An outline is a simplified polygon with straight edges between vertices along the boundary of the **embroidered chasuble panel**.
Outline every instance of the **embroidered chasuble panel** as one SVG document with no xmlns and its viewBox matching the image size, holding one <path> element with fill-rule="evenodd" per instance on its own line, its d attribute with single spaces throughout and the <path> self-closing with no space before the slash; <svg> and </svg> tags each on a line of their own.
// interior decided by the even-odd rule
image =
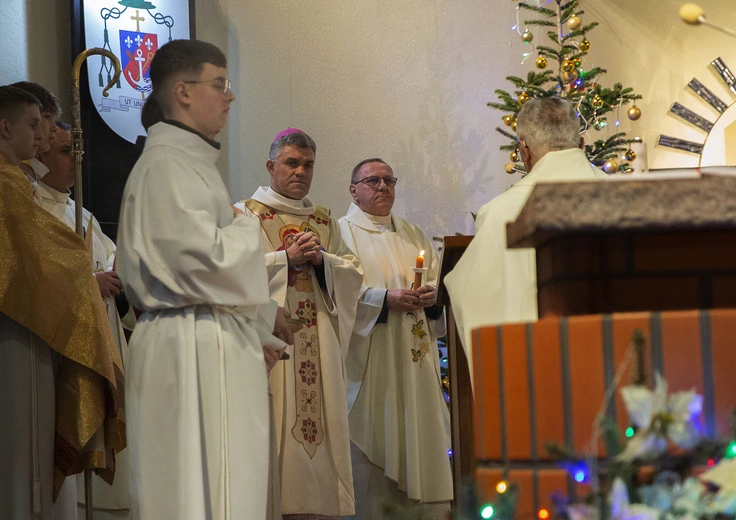
<svg viewBox="0 0 736 520">
<path fill-rule="evenodd" d="M 293 362 L 295 389 L 294 401 L 296 405 L 294 423 L 291 428 L 291 433 L 312 459 L 324 437 L 322 372 L 320 365 L 320 348 L 317 327 L 317 315 L 315 289 L 320 291 L 310 262 L 299 266 L 289 266 L 286 296 L 287 311 L 301 323 L 301 328 L 294 333 L 295 343 Z M 273 251 L 282 251 L 289 247 L 298 233 L 308 231 L 317 235 L 325 249 L 330 242 L 330 216 L 327 209 L 317 206 L 313 214 L 306 216 L 295 215 L 282 212 L 251 199 L 245 202 L 248 209 L 260 218 L 262 228 Z"/>
</svg>

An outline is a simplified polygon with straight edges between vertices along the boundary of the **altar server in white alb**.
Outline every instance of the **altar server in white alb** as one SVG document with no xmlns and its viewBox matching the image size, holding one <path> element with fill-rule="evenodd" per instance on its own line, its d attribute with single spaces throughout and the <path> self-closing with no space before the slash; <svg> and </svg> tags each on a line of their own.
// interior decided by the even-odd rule
<svg viewBox="0 0 736 520">
<path fill-rule="evenodd" d="M 314 172 L 316 145 L 308 135 L 295 129 L 288 129 L 277 136 L 270 148 L 266 166 L 270 175 L 270 187 L 260 187 L 249 200 L 243 202 L 245 208 L 257 217 L 263 235 L 272 297 L 292 314 L 295 331 L 294 357 L 277 365 L 269 376 L 273 395 L 281 480 L 281 510 L 285 520 L 324 520 L 354 514 L 354 493 L 351 469 L 344 358 L 353 326 L 362 277 L 358 261 L 342 240 L 339 226 L 328 209 L 314 204 L 308 196 Z"/>
<path fill-rule="evenodd" d="M 570 182 L 597 181 L 606 178 L 606 174 L 589 162 L 583 150 L 585 140 L 581 137 L 579 118 L 572 104 L 560 98 L 547 98 L 536 98 L 524 104 L 517 117 L 517 132 L 520 153 L 528 174 L 507 191 L 492 200 L 481 208 L 476 218 L 476 235 L 455 268 L 446 276 L 445 281 L 453 306 L 453 310 L 464 346 L 470 352 L 472 331 L 480 326 L 514 322 L 537 320 L 537 297 L 535 249 L 507 249 L 506 224 L 515 220 L 530 195 L 535 184 L 545 182 Z"/>
<path fill-rule="evenodd" d="M 215 163 L 221 147 L 214 139 L 226 123 L 229 107 L 235 98 L 230 89 L 224 54 L 215 46 L 198 40 L 175 40 L 158 49 L 150 68 L 153 91 L 146 103 L 157 103 L 166 119 L 150 127 L 144 149 L 127 182 L 122 201 L 117 268 L 130 302 L 144 311 L 129 344 L 127 401 L 130 466 L 131 519 L 178 519 L 183 520 L 265 518 L 267 495 L 269 430 L 267 379 L 263 345 L 286 347 L 272 332 L 288 342 L 292 341 L 285 320 L 270 297 L 259 224 L 234 207 Z"/>
<path fill-rule="evenodd" d="M 102 232 L 99 222 L 87 209 L 83 207 L 83 226 L 86 232 L 91 232 L 88 242 L 92 247 L 92 266 L 99 289 L 104 302 L 113 336 L 124 367 L 127 359 L 127 343 L 123 327 L 133 331 L 136 320 L 133 310 L 121 294 L 123 287 L 114 268 L 116 244 Z M 76 227 L 76 205 L 69 192 L 75 181 L 75 167 L 71 139 L 71 128 L 68 124 L 56 121 L 58 129 L 48 151 L 39 154 L 40 161 L 48 171 L 38 183 L 38 192 L 41 202 L 41 207 L 73 229 Z M 128 473 L 128 450 L 124 450 L 115 458 L 115 479 L 111 486 L 99 478 L 93 478 L 94 494 L 94 506 L 97 511 L 115 511 L 118 518 L 124 518 L 129 508 Z M 76 477 L 77 485 L 76 501 L 83 507 L 84 502 L 84 476 L 80 474 Z M 116 303 L 116 297 L 121 304 L 119 309 Z M 124 314 L 121 318 L 119 311 Z"/>
<path fill-rule="evenodd" d="M 419 227 L 392 213 L 397 180 L 390 166 L 379 158 L 362 160 L 353 170 L 350 189 L 354 202 L 340 222 L 343 239 L 359 259 L 364 270 L 364 280 L 347 361 L 349 388 L 350 424 L 357 519 L 381 518 L 385 507 L 416 508 L 414 519 L 445 519 L 453 496 L 449 456 L 450 440 L 449 412 L 442 391 L 436 336 L 445 334 L 442 308 L 436 305 L 439 260 L 431 241 Z M 413 287 L 417 257 L 422 252 L 427 269 L 420 287 Z"/>
</svg>

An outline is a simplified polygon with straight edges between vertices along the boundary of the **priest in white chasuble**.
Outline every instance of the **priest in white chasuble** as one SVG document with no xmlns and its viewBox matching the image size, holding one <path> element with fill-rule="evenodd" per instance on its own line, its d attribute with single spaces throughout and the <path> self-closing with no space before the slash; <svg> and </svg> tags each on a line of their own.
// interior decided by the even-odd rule
<svg viewBox="0 0 736 520">
<path fill-rule="evenodd" d="M 444 335 L 444 315 L 436 300 L 439 260 L 430 239 L 419 227 L 392 213 L 397 180 L 388 164 L 378 158 L 361 161 L 353 170 L 350 189 L 354 202 L 340 222 L 343 239 L 359 259 L 365 275 L 347 361 L 347 374 L 349 383 L 350 431 L 353 448 L 353 463 L 357 518 L 367 520 L 381 517 L 386 506 L 400 511 L 406 508 L 415 509 L 413 518 L 444 519 L 453 496 L 451 469 L 448 453 L 451 444 L 449 411 L 442 392 L 437 342 L 437 335 Z M 421 253 L 428 269 L 420 286 L 413 288 L 417 256 Z"/>
<path fill-rule="evenodd" d="M 215 164 L 221 147 L 214 139 L 226 123 L 229 107 L 235 98 L 230 89 L 225 55 L 214 45 L 196 40 L 175 40 L 159 48 L 149 67 L 153 90 L 146 103 L 157 103 L 165 119 L 150 126 L 144 150 L 132 171 L 123 194 L 117 253 L 117 269 L 130 302 L 143 312 L 131 338 L 126 366 L 129 385 L 126 393 L 130 467 L 130 516 L 133 520 L 164 519 L 182 520 L 264 518 L 267 504 L 269 424 L 265 346 L 286 347 L 272 332 L 289 342 L 288 327 L 270 297 L 259 224 L 229 203 L 231 198 Z"/>
<path fill-rule="evenodd" d="M 308 197 L 314 169 L 316 146 L 311 138 L 302 132 L 291 129 L 279 135 L 271 146 L 267 166 L 270 176 L 270 187 L 258 189 L 252 198 L 242 203 L 259 220 L 265 245 L 271 296 L 290 312 L 296 330 L 293 357 L 277 364 L 269 377 L 273 395 L 281 479 L 281 507 L 284 518 L 313 519 L 333 518 L 354 513 L 354 492 L 351 469 L 344 360 L 353 326 L 362 277 L 358 261 L 342 240 L 339 226 L 326 208 L 314 204 Z"/>
<path fill-rule="evenodd" d="M 15 87 L 0 87 L 0 331 L 0 468 L 0 494 L 4 518 L 76 519 L 76 508 L 60 511 L 53 503 L 68 476 L 91 467 L 110 479 L 114 470 L 113 451 L 118 452 L 126 446 L 121 410 L 123 386 L 122 369 L 84 242 L 65 225 L 39 207 L 33 197 L 33 187 L 19 167 L 21 161 L 33 157 L 41 140 L 39 104 L 34 97 Z M 104 444 L 88 451 L 90 439 L 101 433 Z"/>
<path fill-rule="evenodd" d="M 122 319 L 115 299 L 122 291 L 122 285 L 114 269 L 116 247 L 114 242 L 103 233 L 99 222 L 83 207 L 83 226 L 86 233 L 90 233 L 86 241 L 91 247 L 92 268 L 105 305 L 110 326 L 124 367 L 127 357 L 127 345 L 123 325 L 131 331 L 135 324 L 135 316 L 132 307 L 123 299 L 127 311 Z M 72 229 L 76 227 L 75 201 L 71 199 L 69 191 L 75 182 L 74 173 L 75 169 L 74 158 L 71 152 L 71 128 L 67 123 L 56 122 L 58 130 L 49 150 L 39 155 L 40 162 L 49 170 L 37 184 L 42 208 L 64 223 Z M 114 481 L 112 486 L 97 478 L 93 479 L 94 506 L 99 515 L 101 511 L 116 511 L 118 518 L 123 518 L 129 507 L 128 474 L 128 454 L 127 450 L 120 453 L 116 458 L 116 472 Z M 83 474 L 77 476 L 77 490 L 74 506 L 79 502 L 81 507 L 85 499 Z"/>
<path fill-rule="evenodd" d="M 537 319 L 536 258 L 534 248 L 507 249 L 506 224 L 515 220 L 530 195 L 535 184 L 546 182 L 580 182 L 601 180 L 607 177 L 605 173 L 591 164 L 583 151 L 584 141 L 580 134 L 580 121 L 572 104 L 560 98 L 534 98 L 523 106 L 517 117 L 517 132 L 520 153 L 528 174 L 504 193 L 495 198 L 481 208 L 476 218 L 476 235 L 456 266 L 445 278 L 459 332 L 472 364 L 471 332 L 480 326 L 514 322 L 533 321 Z"/>
</svg>

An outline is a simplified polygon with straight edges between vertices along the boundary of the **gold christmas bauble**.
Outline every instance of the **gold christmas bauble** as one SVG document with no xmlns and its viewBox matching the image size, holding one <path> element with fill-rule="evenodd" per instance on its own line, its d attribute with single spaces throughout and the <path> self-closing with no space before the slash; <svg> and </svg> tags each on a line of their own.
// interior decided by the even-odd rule
<svg viewBox="0 0 736 520">
<path fill-rule="evenodd" d="M 598 95 L 595 95 L 591 102 L 592 106 L 597 109 L 602 108 L 604 104 L 604 100 Z"/>
<path fill-rule="evenodd" d="M 569 60 L 565 60 L 562 64 L 562 67 L 563 71 L 568 72 L 575 70 L 575 67 L 573 62 Z"/>
<path fill-rule="evenodd" d="M 511 174 L 515 173 L 515 165 L 510 163 L 505 165 L 504 169 L 507 174 Z"/>
<path fill-rule="evenodd" d="M 642 113 L 640 109 L 634 105 L 628 111 L 628 116 L 630 120 L 635 121 L 641 118 Z"/>
<path fill-rule="evenodd" d="M 525 30 L 523 34 L 521 36 L 522 41 L 525 43 L 531 43 L 533 39 L 533 35 L 529 30 Z"/>
<path fill-rule="evenodd" d="M 578 79 L 578 74 L 574 69 L 570 72 L 564 71 L 562 75 L 563 81 L 567 82 L 568 83 L 572 82 Z"/>
<path fill-rule="evenodd" d="M 510 160 L 513 162 L 519 162 L 520 159 L 517 151 L 513 151 L 510 155 Z"/>
<path fill-rule="evenodd" d="M 611 174 L 617 172 L 619 168 L 619 166 L 618 162 L 614 159 L 610 159 L 606 161 L 605 161 L 603 166 L 603 170 L 607 173 Z"/>
<path fill-rule="evenodd" d="M 520 105 L 524 105 L 525 103 L 529 101 L 530 98 L 528 94 L 524 92 L 522 92 L 517 96 L 517 100 Z"/>
<path fill-rule="evenodd" d="M 581 20 L 577 15 L 573 14 L 568 20 L 567 23 L 570 30 L 575 30 L 579 28 L 581 24 Z"/>
<path fill-rule="evenodd" d="M 579 43 L 578 47 L 581 52 L 586 53 L 590 50 L 591 45 L 589 41 L 585 38 Z"/>
<path fill-rule="evenodd" d="M 505 126 L 509 126 L 509 128 L 515 119 L 516 118 L 512 115 L 507 115 L 503 117 L 503 122 Z"/>
<path fill-rule="evenodd" d="M 441 385 L 443 389 L 446 393 L 450 391 L 450 384 L 448 376 L 443 376 L 441 380 Z"/>
<path fill-rule="evenodd" d="M 628 161 L 632 161 L 636 160 L 637 155 L 635 151 L 629 148 L 625 151 L 624 156 L 625 160 Z"/>
<path fill-rule="evenodd" d="M 546 68 L 547 64 L 547 60 L 545 56 L 540 56 L 536 59 L 535 63 L 537 68 L 542 69 Z"/>
<path fill-rule="evenodd" d="M 516 131 L 517 127 L 517 123 L 515 118 L 511 126 L 511 127 L 513 131 Z"/>
</svg>

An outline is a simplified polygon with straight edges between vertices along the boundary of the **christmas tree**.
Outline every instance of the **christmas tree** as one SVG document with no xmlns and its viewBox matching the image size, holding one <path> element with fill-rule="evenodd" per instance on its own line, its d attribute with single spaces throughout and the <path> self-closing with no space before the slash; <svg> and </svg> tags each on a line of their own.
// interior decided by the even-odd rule
<svg viewBox="0 0 736 520">
<path fill-rule="evenodd" d="M 627 139 L 624 132 L 618 131 L 620 109 L 642 97 L 618 82 L 609 89 L 598 82 L 605 70 L 591 65 L 587 59 L 591 44 L 586 35 L 599 24 L 595 22 L 584 24 L 582 20 L 583 13 L 578 0 L 537 0 L 536 3 L 518 2 L 517 7 L 517 24 L 513 29 L 518 33 L 523 44 L 529 48 L 523 53 L 525 62 L 529 57 L 537 56 L 534 62 L 536 69 L 529 72 L 526 79 L 515 76 L 506 77 L 514 86 L 513 93 L 499 89 L 495 91 L 500 101 L 489 102 L 488 106 L 505 112 L 503 119 L 504 125 L 515 132 L 516 116 L 523 104 L 533 97 L 559 96 L 572 102 L 580 116 L 582 133 L 587 134 L 585 150 L 590 162 L 610 173 L 621 171 L 630 171 L 628 163 L 636 158 L 636 154 L 628 146 L 636 139 Z M 517 136 L 510 131 L 498 126 L 497 131 L 511 140 L 511 144 L 500 146 L 501 150 L 508 151 L 514 164 L 506 165 L 506 173 L 525 172 L 517 151 Z M 626 112 L 630 120 L 638 120 L 641 115 L 640 109 L 633 104 Z M 549 45 L 533 45 L 536 31 L 538 38 L 542 38 L 540 32 L 545 30 Z M 520 22 L 522 14 L 527 14 L 532 18 Z M 615 117 L 612 130 L 608 122 L 611 116 Z"/>
</svg>

